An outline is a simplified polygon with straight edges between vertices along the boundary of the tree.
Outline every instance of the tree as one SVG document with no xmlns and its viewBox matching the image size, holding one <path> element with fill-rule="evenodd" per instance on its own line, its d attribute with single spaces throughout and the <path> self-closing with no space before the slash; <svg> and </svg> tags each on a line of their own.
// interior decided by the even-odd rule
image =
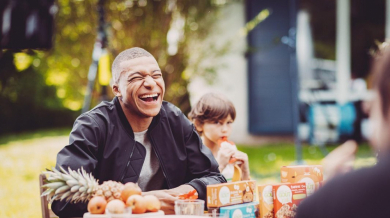
<svg viewBox="0 0 390 218">
<path fill-rule="evenodd" d="M 185 113 L 190 110 L 189 95 L 186 89 L 189 80 L 183 75 L 191 52 L 188 48 L 188 42 L 192 36 L 200 39 L 205 38 L 220 8 L 226 2 L 209 0 L 194 1 L 158 0 L 140 0 L 136 1 L 128 0 L 106 0 L 105 5 L 106 19 L 109 23 L 108 31 L 109 35 L 108 42 L 111 53 L 115 56 L 124 49 L 132 47 L 142 47 L 152 53 L 156 58 L 162 70 L 166 86 L 165 100 L 169 101 L 181 108 Z M 76 110 L 80 109 L 86 88 L 88 67 L 92 60 L 91 56 L 96 33 L 97 23 L 96 0 L 73 1 L 67 0 L 58 0 L 60 10 L 56 19 L 56 35 L 55 48 L 47 58 L 48 69 L 47 78 L 55 78 L 59 75 L 63 76 L 62 80 L 48 79 L 53 84 L 64 93 L 59 97 L 63 99 L 64 105 L 69 108 Z M 96 85 L 93 105 L 99 102 L 99 89 Z"/>
</svg>

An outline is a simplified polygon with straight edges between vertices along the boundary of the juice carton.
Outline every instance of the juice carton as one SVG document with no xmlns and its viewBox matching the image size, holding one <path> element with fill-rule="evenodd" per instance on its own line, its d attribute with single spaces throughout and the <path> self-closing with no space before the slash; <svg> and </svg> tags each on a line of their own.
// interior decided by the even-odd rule
<svg viewBox="0 0 390 218">
<path fill-rule="evenodd" d="M 273 218 L 274 216 L 274 211 L 273 196 L 273 192 L 272 185 L 268 184 L 269 185 L 258 185 L 258 190 L 259 206 L 260 218 Z"/>
<path fill-rule="evenodd" d="M 291 218 L 295 217 L 296 213 L 297 207 L 301 201 L 307 197 L 306 190 L 306 184 L 303 182 L 299 183 L 295 183 L 274 185 L 273 188 L 274 211 L 275 218 Z"/>
<path fill-rule="evenodd" d="M 243 218 L 257 218 L 258 216 L 258 202 L 249 202 L 251 203 L 247 203 L 229 206 L 219 208 L 219 212 L 222 216 L 228 218 L 238 218 L 236 217 Z"/>
<path fill-rule="evenodd" d="M 207 208 L 216 208 L 224 206 L 239 204 L 248 202 L 252 202 L 254 200 L 255 190 L 256 183 L 255 180 L 250 180 L 246 181 L 243 181 L 210 185 L 207 186 Z"/>
<path fill-rule="evenodd" d="M 285 166 L 281 167 L 281 182 L 284 183 L 289 183 L 306 182 L 307 194 L 309 196 L 312 194 L 319 188 L 320 184 L 323 180 L 323 173 L 322 166 L 320 165 L 302 165 L 298 166 Z"/>
</svg>

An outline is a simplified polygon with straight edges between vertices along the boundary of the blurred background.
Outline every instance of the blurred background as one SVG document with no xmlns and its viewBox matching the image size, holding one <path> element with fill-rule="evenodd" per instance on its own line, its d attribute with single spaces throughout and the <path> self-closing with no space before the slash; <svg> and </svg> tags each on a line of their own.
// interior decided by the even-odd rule
<svg viewBox="0 0 390 218">
<path fill-rule="evenodd" d="M 231 138 L 241 150 L 248 153 L 252 176 L 261 183 L 280 181 L 280 167 L 294 163 L 320 164 L 322 158 L 339 144 L 351 138 L 360 143 L 356 168 L 375 164 L 375 156 L 370 149 L 367 142 L 370 130 L 366 107 L 372 95 L 370 88 L 370 54 L 377 44 L 390 36 L 390 0 L 206 0 L 194 1 L 158 0 L 1 0 L 0 6 L 0 201 L 0 217 L 41 217 L 38 178 L 40 172 L 55 165 L 56 153 L 67 144 L 67 137 L 77 116 L 97 105 L 101 100 L 112 100 L 110 67 L 114 57 L 123 50 L 135 46 L 144 48 L 154 55 L 162 69 L 166 87 L 165 99 L 178 106 L 186 115 L 201 95 L 209 91 L 223 92 L 234 103 L 237 113 Z"/>
</svg>

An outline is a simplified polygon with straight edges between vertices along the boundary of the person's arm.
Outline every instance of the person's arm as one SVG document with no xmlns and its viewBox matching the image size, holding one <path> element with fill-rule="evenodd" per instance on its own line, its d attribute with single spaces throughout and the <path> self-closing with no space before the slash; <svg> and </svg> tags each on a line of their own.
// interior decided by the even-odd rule
<svg viewBox="0 0 390 218">
<path fill-rule="evenodd" d="M 327 182 L 337 176 L 342 175 L 348 172 L 353 170 L 353 164 L 355 159 L 355 155 L 358 149 L 357 143 L 355 141 L 349 140 L 332 151 L 324 158 L 322 162 L 324 175 Z"/>
<path fill-rule="evenodd" d="M 178 198 L 179 195 L 185 194 L 195 189 L 197 191 L 199 199 L 205 200 L 205 207 L 206 205 L 206 189 L 207 185 L 225 183 L 226 181 L 225 177 L 218 171 L 218 164 L 211 152 L 202 142 L 194 127 L 190 121 L 182 114 L 181 120 L 183 128 L 184 138 L 187 154 L 188 168 L 186 172 L 187 181 L 189 182 L 172 189 L 151 191 L 141 193 L 144 195 L 155 195 L 161 201 L 161 208 L 165 214 L 174 214 L 174 203 Z"/>
<path fill-rule="evenodd" d="M 174 207 L 174 203 L 178 198 L 178 196 L 191 191 L 195 189 L 192 186 L 184 184 L 175 188 L 166 190 L 160 190 L 145 192 L 142 193 L 142 195 L 153 195 L 157 197 L 160 200 L 161 204 L 161 210 L 163 210 L 165 214 L 175 214 Z"/>
<path fill-rule="evenodd" d="M 199 199 L 206 200 L 206 189 L 207 185 L 223 183 L 227 182 L 224 176 L 220 173 L 218 164 L 216 160 L 210 150 L 203 144 L 201 139 L 197 133 L 194 126 L 189 120 L 184 117 L 184 130 L 186 142 L 186 147 L 188 164 L 187 177 L 189 180 L 188 185 L 192 186 L 197 191 Z"/>
<path fill-rule="evenodd" d="M 57 157 L 56 168 L 58 169 L 61 167 L 67 170 L 69 166 L 72 170 L 76 170 L 82 167 L 88 173 L 92 172 L 93 174 L 98 162 L 97 158 L 98 152 L 98 143 L 104 141 L 100 133 L 102 129 L 93 118 L 86 114 L 79 117 L 75 122 L 69 137 L 69 145 L 65 146 L 58 154 Z M 85 212 L 87 212 L 87 203 L 71 203 L 64 201 L 54 201 L 51 206 L 54 213 L 60 217 L 82 217 Z"/>
</svg>

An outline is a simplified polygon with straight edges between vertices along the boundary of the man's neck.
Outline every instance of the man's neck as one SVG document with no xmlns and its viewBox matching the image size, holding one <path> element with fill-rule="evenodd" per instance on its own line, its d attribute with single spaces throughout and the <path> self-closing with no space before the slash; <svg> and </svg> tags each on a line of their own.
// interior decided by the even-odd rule
<svg viewBox="0 0 390 218">
<path fill-rule="evenodd" d="M 141 117 L 138 115 L 129 111 L 129 109 L 125 107 L 121 101 L 120 102 L 121 106 L 126 118 L 130 125 L 134 133 L 135 132 L 141 132 L 149 128 L 150 125 L 153 119 L 153 117 Z"/>
</svg>

